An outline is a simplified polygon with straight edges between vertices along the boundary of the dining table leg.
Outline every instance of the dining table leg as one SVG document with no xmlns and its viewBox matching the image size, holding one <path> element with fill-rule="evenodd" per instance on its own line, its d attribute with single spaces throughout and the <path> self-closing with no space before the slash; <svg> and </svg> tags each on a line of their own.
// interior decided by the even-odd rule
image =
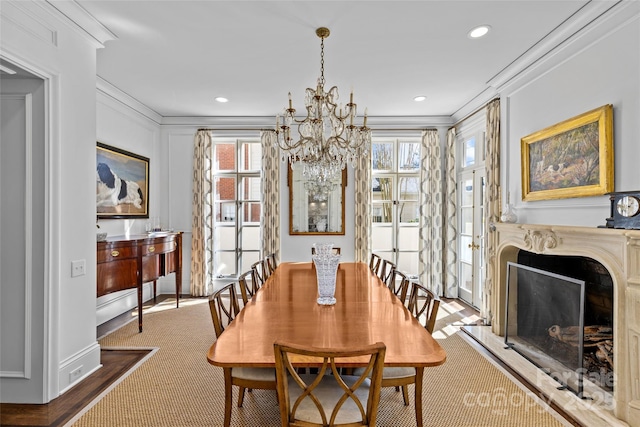
<svg viewBox="0 0 640 427">
<path fill-rule="evenodd" d="M 422 403 L 423 375 L 424 367 L 416 367 L 416 372 L 415 393 L 415 401 L 416 423 L 417 427 L 422 427 L 423 425 Z"/>
<path fill-rule="evenodd" d="M 224 420 L 223 427 L 229 427 L 231 422 L 232 402 L 232 396 L 233 398 L 232 389 L 232 381 L 231 368 L 224 368 L 224 377 L 225 397 Z"/>
</svg>

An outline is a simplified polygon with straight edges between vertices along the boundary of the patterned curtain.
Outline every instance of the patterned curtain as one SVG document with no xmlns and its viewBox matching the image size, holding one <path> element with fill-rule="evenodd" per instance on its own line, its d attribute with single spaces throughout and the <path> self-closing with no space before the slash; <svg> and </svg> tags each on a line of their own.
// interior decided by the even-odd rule
<svg viewBox="0 0 640 427">
<path fill-rule="evenodd" d="M 456 248 L 457 230 L 457 212 L 456 189 L 456 132 L 455 128 L 450 128 L 447 134 L 447 141 L 445 157 L 445 211 L 444 216 L 447 222 L 445 228 L 444 236 L 445 246 L 444 258 L 445 268 L 445 286 L 443 296 L 451 298 L 457 298 L 458 294 L 458 286 L 456 266 L 458 257 Z"/>
<path fill-rule="evenodd" d="M 356 262 L 369 262 L 371 246 L 371 195 L 372 189 L 371 166 L 371 149 L 366 154 L 360 157 L 354 171 L 355 183 L 354 242 Z"/>
<path fill-rule="evenodd" d="M 481 317 L 485 318 L 487 322 L 491 322 L 492 314 L 490 310 L 490 304 L 492 291 L 494 272 L 493 268 L 495 259 L 495 234 L 492 230 L 492 224 L 499 222 L 500 208 L 500 100 L 496 99 L 487 104 L 486 110 L 486 151 L 485 155 L 486 177 L 485 204 L 484 208 L 485 212 L 485 251 L 484 256 L 487 269 L 484 287 L 484 292 L 481 310 Z"/>
<path fill-rule="evenodd" d="M 190 292 L 192 296 L 207 296 L 213 292 L 213 229 L 212 202 L 212 183 L 211 172 L 212 162 L 211 153 L 212 147 L 211 136 L 208 131 L 199 130 L 195 135 L 194 144 L 193 179 L 191 262 L 191 281 Z"/>
<path fill-rule="evenodd" d="M 261 196 L 262 212 L 261 222 L 262 238 L 262 252 L 264 256 L 274 253 L 279 261 L 280 239 L 280 213 L 279 209 L 280 195 L 280 165 L 279 150 L 277 145 L 275 132 L 271 131 L 263 131 L 261 134 L 262 158 L 262 192 Z"/>
<path fill-rule="evenodd" d="M 422 134 L 419 209 L 420 224 L 419 231 L 419 279 L 421 283 L 437 295 L 442 295 L 443 279 L 443 210 L 441 156 L 441 152 L 439 135 L 437 130 L 427 130 Z"/>
</svg>

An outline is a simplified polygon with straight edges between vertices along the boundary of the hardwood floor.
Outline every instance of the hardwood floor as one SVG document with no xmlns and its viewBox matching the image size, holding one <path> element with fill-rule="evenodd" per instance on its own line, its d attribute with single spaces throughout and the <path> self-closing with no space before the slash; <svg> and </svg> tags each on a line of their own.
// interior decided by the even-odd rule
<svg viewBox="0 0 640 427">
<path fill-rule="evenodd" d="M 70 420 L 90 402 L 128 371 L 151 351 L 146 349 L 138 350 L 103 350 L 101 352 L 101 368 L 59 397 L 46 404 L 14 404 L 0 403 L 0 426 L 7 427 L 17 426 L 50 427 L 62 426 Z M 97 327 L 97 337 L 101 337 L 130 321 L 135 310 L 131 310 Z M 155 303 L 158 303 L 173 296 L 167 295 L 159 295 Z M 151 300 L 143 305 L 143 311 L 153 306 L 155 302 Z"/>
<path fill-rule="evenodd" d="M 5 427 L 14 426 L 62 426 L 72 418 L 90 402 L 130 369 L 152 350 L 101 350 L 101 362 L 103 367 L 62 395 L 47 404 L 0 404 L 0 424 Z"/>
</svg>

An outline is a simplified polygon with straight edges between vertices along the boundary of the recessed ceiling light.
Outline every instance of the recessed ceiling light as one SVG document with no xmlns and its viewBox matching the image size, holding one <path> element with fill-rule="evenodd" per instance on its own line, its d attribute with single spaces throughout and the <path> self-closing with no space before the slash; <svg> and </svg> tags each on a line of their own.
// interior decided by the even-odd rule
<svg viewBox="0 0 640 427">
<path fill-rule="evenodd" d="M 229 101 L 227 98 L 223 97 L 217 97 L 213 99 L 216 99 L 214 100 L 221 103 L 225 103 Z"/>
<path fill-rule="evenodd" d="M 414 101 L 418 102 L 422 102 L 422 101 L 426 100 L 427 97 L 425 96 L 416 96 L 415 98 L 414 96 Z"/>
<path fill-rule="evenodd" d="M 488 25 L 481 25 L 471 30 L 467 35 L 471 38 L 478 38 L 482 37 L 488 33 L 490 31 L 491 27 Z"/>
</svg>

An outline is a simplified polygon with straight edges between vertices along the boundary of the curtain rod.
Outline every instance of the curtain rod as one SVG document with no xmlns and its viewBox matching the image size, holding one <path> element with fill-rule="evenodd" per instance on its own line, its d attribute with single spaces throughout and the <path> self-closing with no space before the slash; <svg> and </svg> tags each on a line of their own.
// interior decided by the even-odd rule
<svg viewBox="0 0 640 427">
<path fill-rule="evenodd" d="M 499 96 L 492 99 L 483 105 L 472 112 L 468 114 L 459 120 L 450 127 L 448 128 L 450 129 L 454 128 L 472 116 L 476 114 L 482 110 L 482 109 L 486 108 L 488 104 L 496 100 L 497 100 L 501 99 L 500 98 Z"/>
</svg>

